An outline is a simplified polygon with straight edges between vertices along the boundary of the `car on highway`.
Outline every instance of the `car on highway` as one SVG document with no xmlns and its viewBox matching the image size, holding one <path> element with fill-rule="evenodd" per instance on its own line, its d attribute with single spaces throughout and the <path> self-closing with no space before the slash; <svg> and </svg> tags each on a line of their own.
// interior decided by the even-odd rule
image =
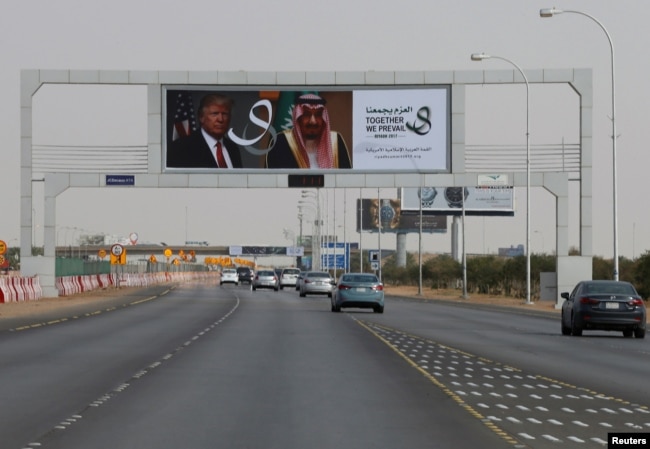
<svg viewBox="0 0 650 449">
<path fill-rule="evenodd" d="M 272 289 L 278 292 L 279 286 L 278 278 L 274 270 L 258 270 L 255 274 L 253 278 L 252 286 L 252 290 L 256 290 L 259 288 L 263 288 Z"/>
<path fill-rule="evenodd" d="M 334 282 L 332 278 L 328 272 L 318 271 L 308 271 L 302 274 L 302 278 L 300 283 L 299 294 L 300 297 L 304 297 L 308 294 L 325 294 L 329 297 L 331 297 L 333 284 Z"/>
<path fill-rule="evenodd" d="M 225 283 L 231 283 L 235 285 L 239 285 L 239 278 L 237 272 L 234 268 L 224 268 L 221 273 L 220 284 L 220 286 L 224 284 Z"/>
<path fill-rule="evenodd" d="M 252 284 L 252 282 L 254 275 L 253 271 L 248 267 L 243 266 L 241 267 L 237 267 L 236 271 L 237 271 L 239 282 L 242 283 Z"/>
<path fill-rule="evenodd" d="M 646 308 L 642 298 L 631 283 L 622 281 L 604 280 L 589 280 L 579 282 L 570 293 L 566 292 L 561 293 L 561 297 L 565 300 L 562 304 L 561 313 L 561 331 L 563 335 L 581 336 L 584 330 L 622 331 L 624 337 L 644 338 L 646 333 Z"/>
<path fill-rule="evenodd" d="M 342 308 L 372 308 L 375 313 L 384 313 L 384 286 L 377 276 L 371 273 L 346 273 L 341 276 L 333 289 L 331 297 L 331 312 L 340 312 Z"/>
<path fill-rule="evenodd" d="M 281 272 L 279 278 L 279 285 L 280 289 L 284 289 L 284 287 L 296 287 L 296 282 L 298 277 L 300 273 L 300 270 L 296 268 L 284 268 Z"/>
<path fill-rule="evenodd" d="M 298 275 L 296 279 L 296 283 L 295 288 L 296 291 L 299 291 L 301 283 L 302 280 L 305 272 L 303 271 L 301 271 Z"/>
</svg>

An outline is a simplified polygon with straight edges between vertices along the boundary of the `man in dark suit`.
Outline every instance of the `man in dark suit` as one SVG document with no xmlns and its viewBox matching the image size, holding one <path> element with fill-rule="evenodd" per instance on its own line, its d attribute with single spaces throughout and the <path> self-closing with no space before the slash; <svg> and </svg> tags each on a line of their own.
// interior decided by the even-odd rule
<svg viewBox="0 0 650 449">
<path fill-rule="evenodd" d="M 230 126 L 231 115 L 233 104 L 232 99 L 220 94 L 212 93 L 204 96 L 201 100 L 198 110 L 198 118 L 201 126 L 199 130 L 168 143 L 167 154 L 167 168 L 242 168 L 242 160 L 239 147 L 226 136 Z"/>
</svg>

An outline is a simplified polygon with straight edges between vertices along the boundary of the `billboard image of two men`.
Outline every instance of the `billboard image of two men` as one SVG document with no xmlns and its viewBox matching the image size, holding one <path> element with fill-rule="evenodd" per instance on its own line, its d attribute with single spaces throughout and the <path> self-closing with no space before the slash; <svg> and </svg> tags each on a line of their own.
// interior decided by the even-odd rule
<svg viewBox="0 0 650 449">
<path fill-rule="evenodd" d="M 303 92 L 299 91 L 242 91 L 166 90 L 165 149 L 165 170 L 184 171 L 222 169 L 271 169 L 294 170 L 314 169 L 323 172 L 334 170 L 449 171 L 449 122 L 448 87 L 420 89 Z"/>
</svg>

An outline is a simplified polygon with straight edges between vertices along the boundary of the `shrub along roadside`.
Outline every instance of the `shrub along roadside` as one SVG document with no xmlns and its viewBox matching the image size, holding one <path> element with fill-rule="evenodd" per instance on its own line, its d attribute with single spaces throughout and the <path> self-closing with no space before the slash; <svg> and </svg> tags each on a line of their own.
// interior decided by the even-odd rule
<svg viewBox="0 0 650 449">
<path fill-rule="evenodd" d="M 509 296 L 515 298 L 526 298 L 526 256 L 508 257 L 501 257 L 493 255 L 467 257 L 467 292 Z M 422 281 L 424 287 L 435 289 L 462 288 L 462 264 L 446 255 L 428 255 L 422 266 Z M 623 257 L 619 259 L 619 280 L 632 282 L 646 301 L 650 296 L 650 250 L 634 260 Z M 382 262 L 382 279 L 384 283 L 396 286 L 406 285 L 415 286 L 419 284 L 419 268 L 417 254 L 407 253 L 406 267 L 398 267 L 395 262 L 395 254 L 385 258 Z M 543 254 L 531 254 L 531 300 L 538 300 L 540 289 L 540 272 L 556 272 L 556 256 Z M 613 279 L 613 260 L 595 256 L 593 260 L 593 279 Z"/>
</svg>

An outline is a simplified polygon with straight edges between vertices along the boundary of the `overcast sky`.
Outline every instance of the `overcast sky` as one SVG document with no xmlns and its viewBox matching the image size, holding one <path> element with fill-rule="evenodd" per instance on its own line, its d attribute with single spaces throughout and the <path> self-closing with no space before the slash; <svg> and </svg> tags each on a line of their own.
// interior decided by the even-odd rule
<svg viewBox="0 0 650 449">
<path fill-rule="evenodd" d="M 586 17 L 567 13 L 546 20 L 539 17 L 539 8 L 553 7 L 585 11 L 602 21 L 612 37 L 616 51 L 620 255 L 637 257 L 650 247 L 650 209 L 642 184 L 647 172 L 646 123 L 650 115 L 645 44 L 650 41 L 646 20 L 650 11 L 650 2 L 623 0 L 578 0 L 558 2 L 507 0 L 404 0 L 305 2 L 289 0 L 251 4 L 247 2 L 169 1 L 117 0 L 102 3 L 75 0 L 11 2 L 11 13 L 0 18 L 2 97 L 0 108 L 0 178 L 3 182 L 0 238 L 15 247 L 19 239 L 20 167 L 19 87 L 21 69 L 321 71 L 496 70 L 513 68 L 501 60 L 470 62 L 470 53 L 484 52 L 513 60 L 524 69 L 592 68 L 594 77 L 593 142 L 594 176 L 594 254 L 612 257 L 612 174 L 610 54 L 605 33 Z M 103 233 L 127 236 L 136 231 L 142 242 L 181 243 L 186 240 L 205 240 L 213 244 L 289 244 L 283 229 L 298 233 L 297 203 L 300 191 L 94 189 L 64 192 L 57 201 L 57 243 L 68 244 L 78 233 Z M 467 92 L 467 144 L 525 142 L 525 92 L 519 85 L 487 89 L 476 87 Z M 97 92 L 95 97 L 69 98 L 61 111 L 50 107 L 56 91 L 40 92 L 35 96 L 34 144 L 53 145 L 62 137 L 57 132 L 73 129 L 79 144 L 84 143 L 113 126 L 104 119 L 111 102 Z M 567 89 L 550 91 L 531 85 L 531 144 L 558 143 L 558 136 L 577 141 L 576 97 Z M 468 218 L 467 252 L 491 251 L 525 242 L 525 191 L 517 189 L 517 216 L 512 218 Z M 554 246 L 554 201 L 547 192 L 534 190 L 531 195 L 531 250 L 550 252 Z M 359 240 L 354 228 L 353 204 L 360 194 L 358 189 L 336 191 L 336 215 L 338 236 L 349 240 Z M 134 123 L 119 137 L 135 145 L 146 144 L 144 93 L 129 93 Z M 450 235 L 426 236 L 425 252 L 450 252 Z M 577 219 L 572 215 L 570 245 L 578 245 Z M 377 236 L 364 235 L 363 248 L 377 247 Z M 417 249 L 417 235 L 408 236 L 409 250 Z M 394 238 L 382 237 L 381 247 L 394 247 Z M 365 197 L 377 197 L 376 188 L 360 192 Z M 394 189 L 382 189 L 381 197 L 395 197 Z M 42 223 L 42 209 L 35 207 L 36 223 Z M 83 109 L 83 120 L 66 111 Z M 42 246 L 42 233 L 37 231 L 36 243 Z M 303 223 L 304 234 L 311 232 L 310 224 Z M 329 192 L 329 206 L 334 204 L 334 192 Z M 71 126 L 70 117 L 80 122 Z"/>
</svg>

